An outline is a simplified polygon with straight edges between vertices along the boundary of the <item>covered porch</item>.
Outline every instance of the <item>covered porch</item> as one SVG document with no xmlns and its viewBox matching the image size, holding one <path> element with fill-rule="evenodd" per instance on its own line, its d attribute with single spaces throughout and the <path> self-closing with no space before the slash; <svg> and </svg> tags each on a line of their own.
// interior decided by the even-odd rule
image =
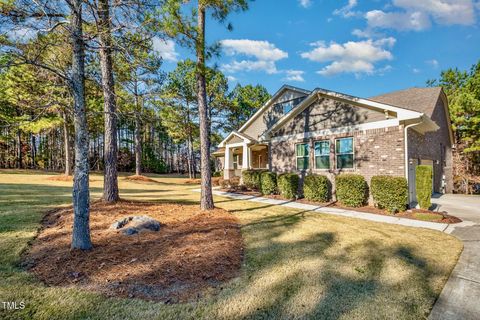
<svg viewBox="0 0 480 320">
<path fill-rule="evenodd" d="M 233 132 L 219 145 L 219 149 L 212 154 L 219 159 L 222 166 L 223 174 L 224 179 L 230 179 L 236 176 L 241 178 L 241 174 L 242 170 L 255 169 L 269 169 L 268 162 L 268 144 L 260 143 L 245 135 L 237 132 Z"/>
</svg>

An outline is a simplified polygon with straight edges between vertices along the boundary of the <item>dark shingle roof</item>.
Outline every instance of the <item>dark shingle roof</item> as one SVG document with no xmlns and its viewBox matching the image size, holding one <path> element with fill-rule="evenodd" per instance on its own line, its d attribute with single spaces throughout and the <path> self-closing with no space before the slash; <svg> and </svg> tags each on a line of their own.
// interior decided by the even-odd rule
<svg viewBox="0 0 480 320">
<path fill-rule="evenodd" d="M 430 117 L 440 96 L 442 88 L 440 87 L 429 87 L 425 88 L 411 88 L 397 91 L 369 98 L 367 99 L 407 109 L 424 113 Z"/>
</svg>

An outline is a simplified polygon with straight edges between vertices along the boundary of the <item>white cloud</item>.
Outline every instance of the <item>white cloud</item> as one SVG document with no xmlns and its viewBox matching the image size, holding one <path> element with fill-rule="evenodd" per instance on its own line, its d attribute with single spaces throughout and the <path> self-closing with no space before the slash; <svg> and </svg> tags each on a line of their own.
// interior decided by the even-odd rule
<svg viewBox="0 0 480 320">
<path fill-rule="evenodd" d="M 472 25 L 476 22 L 475 11 L 475 5 L 472 0 L 394 0 L 392 8 L 397 8 L 402 10 L 383 11 L 381 10 L 373 10 L 366 13 L 365 17 L 367 20 L 368 28 L 372 28 L 393 29 L 403 31 L 411 30 L 420 31 L 429 28 L 433 21 L 438 24 L 445 25 L 452 25 L 456 24 L 463 25 Z"/>
<path fill-rule="evenodd" d="M 281 50 L 275 47 L 275 45 L 266 41 L 261 41 L 245 39 L 240 39 L 236 40 L 232 39 L 227 39 L 220 41 L 222 47 L 228 55 L 240 54 L 254 57 L 260 60 L 267 60 L 276 61 L 288 57 L 288 53 Z"/>
<path fill-rule="evenodd" d="M 225 39 L 220 42 L 223 49 L 228 56 L 242 56 L 248 58 L 240 60 L 234 59 L 230 62 L 221 65 L 221 69 L 226 72 L 232 73 L 240 71 L 263 71 L 269 74 L 279 73 L 276 67 L 276 61 L 283 59 L 288 57 L 288 53 L 279 49 L 273 44 L 267 41 L 261 41 L 245 39 L 233 40 L 235 39 Z"/>
<path fill-rule="evenodd" d="M 256 60 L 258 61 L 250 60 L 242 60 L 240 61 L 234 60 L 230 63 L 222 64 L 221 67 L 222 70 L 229 73 L 234 73 L 240 71 L 264 71 L 269 74 L 273 74 L 278 73 L 276 66 L 274 61 L 270 61 Z"/>
<path fill-rule="evenodd" d="M 421 72 L 421 70 L 417 68 L 413 68 L 412 71 L 413 73 L 417 74 Z"/>
<path fill-rule="evenodd" d="M 343 16 L 343 17 L 347 18 L 355 16 L 359 14 L 359 12 L 356 12 L 352 10 L 352 9 L 356 7 L 358 3 L 357 0 L 349 0 L 347 4 L 343 7 L 339 9 L 334 10 L 333 13 L 335 15 Z"/>
<path fill-rule="evenodd" d="M 439 64 L 439 63 L 436 59 L 433 59 L 425 61 L 426 63 L 430 65 L 434 68 L 438 68 Z"/>
<path fill-rule="evenodd" d="M 292 81 L 303 82 L 305 81 L 303 77 L 303 76 L 305 72 L 301 70 L 285 70 L 286 75 L 287 76 L 282 79 L 285 81 Z"/>
<path fill-rule="evenodd" d="M 227 79 L 231 82 L 234 82 L 238 80 L 236 77 L 230 75 L 228 77 L 227 75 Z"/>
<path fill-rule="evenodd" d="M 317 73 L 324 75 L 333 75 L 341 73 L 349 73 L 362 74 L 360 73 L 373 74 L 375 71 L 375 63 L 385 60 L 393 60 L 393 55 L 388 49 L 394 46 L 396 39 L 391 37 L 375 40 L 370 39 L 356 42 L 350 41 L 343 44 L 332 42 L 327 45 L 324 41 L 320 41 L 310 44 L 316 48 L 310 51 L 301 53 L 301 57 L 312 61 L 324 63 L 326 62 L 330 63 Z"/>
<path fill-rule="evenodd" d="M 400 12 L 384 12 L 380 10 L 374 10 L 366 13 L 365 17 L 370 28 L 380 28 L 387 29 L 389 28 L 403 31 L 406 30 L 412 30 L 419 31 L 430 27 L 430 20 L 427 14 L 420 12 L 412 12 L 408 13 Z"/>
<path fill-rule="evenodd" d="M 154 38 L 153 41 L 153 47 L 163 59 L 167 61 L 176 62 L 178 59 L 178 54 L 175 49 L 175 43 L 174 41 L 169 39 L 165 40 L 158 38 Z"/>
<path fill-rule="evenodd" d="M 312 1 L 310 0 L 299 0 L 300 7 L 301 6 L 305 8 L 307 8 L 311 6 L 312 5 Z"/>
</svg>

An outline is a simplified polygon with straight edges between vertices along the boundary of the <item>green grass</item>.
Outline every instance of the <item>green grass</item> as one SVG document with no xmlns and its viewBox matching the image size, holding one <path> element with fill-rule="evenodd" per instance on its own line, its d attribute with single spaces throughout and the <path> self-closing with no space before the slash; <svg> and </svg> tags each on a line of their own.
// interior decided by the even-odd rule
<svg viewBox="0 0 480 320">
<path fill-rule="evenodd" d="M 376 223 L 262 204 L 215 197 L 216 205 L 232 212 L 241 220 L 246 249 L 241 275 L 223 286 L 217 295 L 207 295 L 196 302 L 172 305 L 132 299 L 107 298 L 99 294 L 73 288 L 46 287 L 18 267 L 21 253 L 35 235 L 44 212 L 50 208 L 71 202 L 71 184 L 67 182 L 56 182 L 45 180 L 49 176 L 24 172 L 0 172 L 0 285 L 0 301 L 25 301 L 26 309 L 18 311 L 4 311 L 0 303 L 0 319 L 289 319 L 300 318 L 323 319 L 417 319 L 426 317 L 455 264 L 462 249 L 461 241 L 436 231 Z M 198 186 L 184 185 L 181 178 L 154 176 L 160 183 L 149 184 L 129 182 L 120 179 L 121 196 L 128 199 L 198 203 L 199 194 L 189 190 Z M 101 176 L 92 176 L 92 198 L 99 197 L 102 185 Z"/>
</svg>

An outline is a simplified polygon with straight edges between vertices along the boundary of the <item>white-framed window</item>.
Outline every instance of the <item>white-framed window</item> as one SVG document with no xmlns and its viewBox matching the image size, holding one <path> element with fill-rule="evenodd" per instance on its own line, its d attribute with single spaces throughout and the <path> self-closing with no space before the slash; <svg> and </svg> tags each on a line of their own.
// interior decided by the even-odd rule
<svg viewBox="0 0 480 320">
<path fill-rule="evenodd" d="M 336 165 L 336 169 L 348 169 L 354 167 L 354 154 L 353 141 L 353 137 L 349 137 L 345 138 L 340 138 L 335 140 Z"/>
<path fill-rule="evenodd" d="M 296 162 L 297 170 L 307 170 L 309 167 L 309 147 L 308 143 L 298 143 L 300 144 L 296 144 Z"/>
<path fill-rule="evenodd" d="M 316 141 L 314 145 L 315 159 L 315 169 L 330 169 L 330 141 L 328 140 L 324 140 L 320 141 Z"/>
<path fill-rule="evenodd" d="M 237 154 L 233 156 L 233 167 L 234 169 L 238 169 L 242 168 L 242 164 L 243 158 L 242 154 Z"/>
</svg>

